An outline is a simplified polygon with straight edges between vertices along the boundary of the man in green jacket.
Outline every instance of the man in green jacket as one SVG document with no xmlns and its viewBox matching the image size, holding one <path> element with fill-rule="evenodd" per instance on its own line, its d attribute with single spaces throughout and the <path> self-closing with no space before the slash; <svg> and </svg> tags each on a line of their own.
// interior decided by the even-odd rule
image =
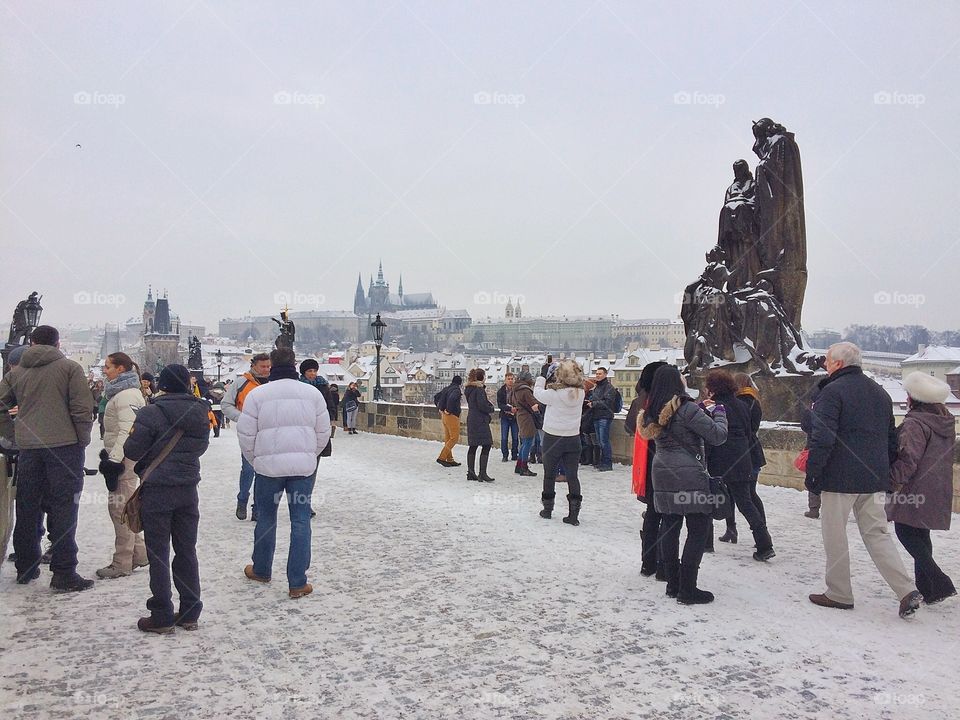
<svg viewBox="0 0 960 720">
<path fill-rule="evenodd" d="M 79 364 L 66 358 L 59 349 L 59 332 L 51 326 L 38 326 L 31 335 L 31 347 L 24 352 L 19 365 L 0 380 L 0 435 L 9 439 L 14 437 L 19 450 L 14 545 L 18 583 L 25 584 L 40 576 L 41 547 L 36 531 L 41 511 L 46 511 L 49 532 L 54 541 L 50 567 L 53 574 L 50 586 L 57 591 L 77 591 L 91 588 L 94 582 L 77 575 L 77 549 L 75 534 L 84 474 L 84 451 L 90 440 L 93 412 L 93 401 L 83 369 Z M 8 410 L 18 406 L 16 423 L 9 418 Z"/>
</svg>

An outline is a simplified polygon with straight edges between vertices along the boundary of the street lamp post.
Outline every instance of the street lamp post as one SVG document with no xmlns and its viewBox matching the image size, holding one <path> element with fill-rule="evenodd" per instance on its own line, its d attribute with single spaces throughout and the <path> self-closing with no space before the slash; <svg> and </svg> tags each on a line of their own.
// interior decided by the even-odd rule
<svg viewBox="0 0 960 720">
<path fill-rule="evenodd" d="M 221 380 L 221 371 L 223 359 L 223 355 L 221 349 L 218 348 L 215 354 L 216 359 L 217 363 L 217 382 L 219 383 Z"/>
<path fill-rule="evenodd" d="M 376 382 L 374 390 L 374 401 L 382 401 L 382 390 L 380 380 L 380 356 L 384 330 L 387 324 L 382 321 L 380 314 L 378 313 L 374 322 L 370 323 L 374 330 L 374 338 L 376 349 Z"/>
<path fill-rule="evenodd" d="M 43 309 L 40 303 L 40 297 L 37 292 L 32 292 L 27 299 L 19 302 L 14 312 L 7 342 L 0 351 L 3 362 L 3 372 L 8 371 L 7 358 L 10 352 L 18 346 L 28 344 L 31 332 L 39 325 L 39 319 Z"/>
</svg>

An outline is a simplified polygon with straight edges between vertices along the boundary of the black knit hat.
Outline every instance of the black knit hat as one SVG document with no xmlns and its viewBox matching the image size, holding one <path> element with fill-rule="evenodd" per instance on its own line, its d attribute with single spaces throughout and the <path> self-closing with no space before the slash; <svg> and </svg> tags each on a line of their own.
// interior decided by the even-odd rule
<svg viewBox="0 0 960 720">
<path fill-rule="evenodd" d="M 141 374 L 141 380 L 144 380 L 153 383 L 155 379 L 154 375 L 149 372 L 145 372 Z"/>
<path fill-rule="evenodd" d="M 299 371 L 302 376 L 306 371 L 311 370 L 319 370 L 319 364 L 317 360 L 309 358 L 300 363 L 299 367 Z"/>
<path fill-rule="evenodd" d="M 186 367 L 180 364 L 170 364 L 163 368 L 159 376 L 158 386 L 159 390 L 168 393 L 191 393 L 190 372 Z"/>
<path fill-rule="evenodd" d="M 452 384 L 457 385 L 461 385 L 463 381 L 462 377 L 458 375 L 454 375 L 452 379 Z"/>
</svg>

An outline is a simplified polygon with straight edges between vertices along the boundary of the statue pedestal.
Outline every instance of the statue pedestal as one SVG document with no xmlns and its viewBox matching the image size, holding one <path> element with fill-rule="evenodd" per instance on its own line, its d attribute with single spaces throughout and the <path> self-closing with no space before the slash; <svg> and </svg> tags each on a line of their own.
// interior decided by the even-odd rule
<svg viewBox="0 0 960 720">
<path fill-rule="evenodd" d="M 751 375 L 754 383 L 757 387 L 763 413 L 763 420 L 773 422 L 799 423 L 803 413 L 809 406 L 809 399 L 813 389 L 827 374 L 823 371 L 808 375 L 793 375 L 771 376 L 756 374 Z M 704 373 L 698 372 L 690 375 L 685 375 L 685 379 L 689 387 L 701 390 L 704 382 Z M 731 372 L 750 372 L 755 369 L 747 364 L 721 366 Z"/>
</svg>

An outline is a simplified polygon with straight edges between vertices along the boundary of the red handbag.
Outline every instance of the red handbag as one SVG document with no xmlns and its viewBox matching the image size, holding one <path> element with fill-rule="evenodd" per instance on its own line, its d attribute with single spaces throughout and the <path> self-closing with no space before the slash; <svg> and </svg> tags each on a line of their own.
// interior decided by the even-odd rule
<svg viewBox="0 0 960 720">
<path fill-rule="evenodd" d="M 794 466 L 799 472 L 806 473 L 809 450 L 808 448 L 804 448 L 797 456 L 794 461 Z"/>
</svg>

